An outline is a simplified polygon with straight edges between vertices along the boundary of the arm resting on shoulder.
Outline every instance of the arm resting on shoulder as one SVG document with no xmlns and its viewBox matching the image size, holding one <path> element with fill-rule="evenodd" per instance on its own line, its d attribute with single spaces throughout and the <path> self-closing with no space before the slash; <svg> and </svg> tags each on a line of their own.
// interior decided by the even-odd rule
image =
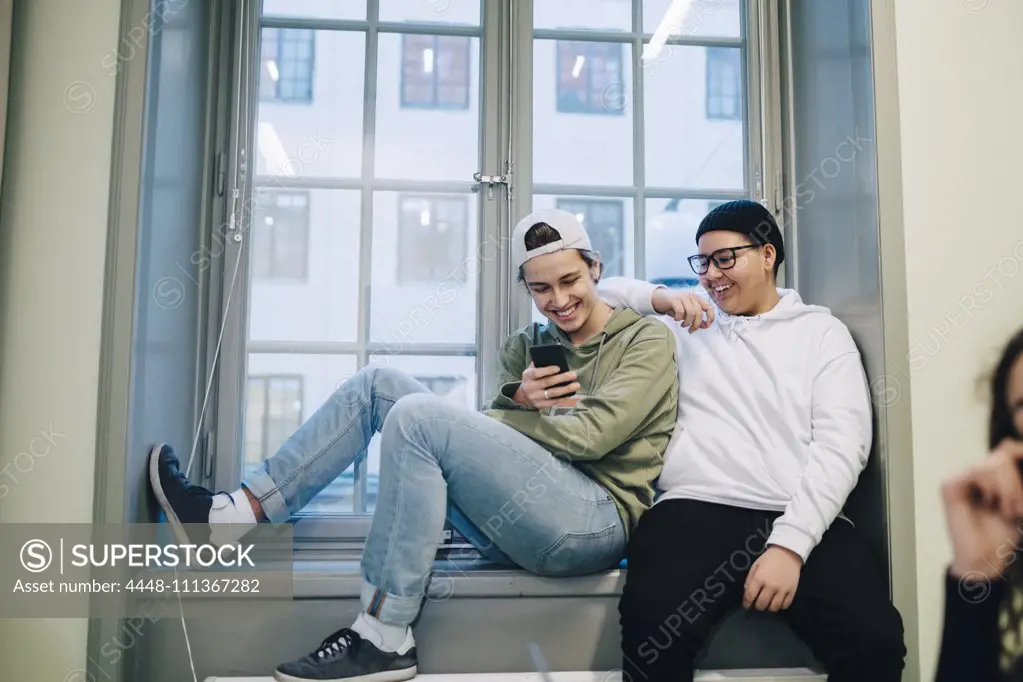
<svg viewBox="0 0 1023 682">
<path fill-rule="evenodd" d="M 657 315 L 657 311 L 653 308 L 652 297 L 654 291 L 659 288 L 666 288 L 661 285 L 655 285 L 645 281 L 622 277 L 610 277 L 602 280 L 597 286 L 598 295 L 606 302 L 613 306 L 631 308 L 643 315 Z"/>
</svg>

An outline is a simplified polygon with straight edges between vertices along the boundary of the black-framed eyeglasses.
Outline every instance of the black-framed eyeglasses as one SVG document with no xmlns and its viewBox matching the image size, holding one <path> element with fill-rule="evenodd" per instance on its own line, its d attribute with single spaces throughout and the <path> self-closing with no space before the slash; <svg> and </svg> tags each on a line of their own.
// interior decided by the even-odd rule
<svg viewBox="0 0 1023 682">
<path fill-rule="evenodd" d="M 756 244 L 737 247 L 728 247 L 716 250 L 709 255 L 699 254 L 691 256 L 687 259 L 693 271 L 699 275 L 706 274 L 709 269 L 710 262 L 713 261 L 716 266 L 719 270 L 726 270 L 731 269 L 735 265 L 737 258 L 736 253 L 744 249 L 759 248 L 763 245 Z"/>
</svg>

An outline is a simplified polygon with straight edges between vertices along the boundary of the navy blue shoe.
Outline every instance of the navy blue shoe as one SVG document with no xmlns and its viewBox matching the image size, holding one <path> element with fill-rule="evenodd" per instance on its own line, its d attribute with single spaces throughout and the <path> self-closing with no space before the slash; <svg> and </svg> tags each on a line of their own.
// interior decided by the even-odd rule
<svg viewBox="0 0 1023 682">
<path fill-rule="evenodd" d="M 202 545 L 208 544 L 210 540 L 210 531 L 209 522 L 214 494 L 205 488 L 189 483 L 172 448 L 165 444 L 158 444 L 152 448 L 149 457 L 149 474 L 151 487 L 160 506 L 167 518 L 176 541 L 183 545 L 191 544 Z"/>
<path fill-rule="evenodd" d="M 416 650 L 410 632 L 399 652 L 383 652 L 352 629 L 345 628 L 328 636 L 316 650 L 300 659 L 280 665 L 275 672 L 275 679 L 279 682 L 400 682 L 414 678 L 417 674 L 417 663 Z"/>
</svg>

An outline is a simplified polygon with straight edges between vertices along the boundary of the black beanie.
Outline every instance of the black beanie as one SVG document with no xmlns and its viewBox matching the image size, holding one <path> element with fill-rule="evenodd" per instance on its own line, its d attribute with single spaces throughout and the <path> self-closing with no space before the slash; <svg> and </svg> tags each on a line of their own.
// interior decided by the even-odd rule
<svg viewBox="0 0 1023 682">
<path fill-rule="evenodd" d="M 772 244 L 777 252 L 777 264 L 780 265 L 784 260 L 785 255 L 782 234 L 773 216 L 768 209 L 758 202 L 747 200 L 733 200 L 720 205 L 709 212 L 702 220 L 696 233 L 697 244 L 701 236 L 707 232 L 718 230 L 725 230 L 739 233 L 748 236 L 756 245 Z"/>
</svg>

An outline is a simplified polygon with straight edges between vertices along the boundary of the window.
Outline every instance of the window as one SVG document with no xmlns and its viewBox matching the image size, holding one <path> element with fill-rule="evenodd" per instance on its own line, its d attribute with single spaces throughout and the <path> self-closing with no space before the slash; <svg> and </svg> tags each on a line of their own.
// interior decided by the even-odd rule
<svg viewBox="0 0 1023 682">
<path fill-rule="evenodd" d="M 450 278 L 461 266 L 466 256 L 468 209 L 465 197 L 411 196 L 407 195 L 400 198 L 399 209 L 397 277 L 398 284 L 436 283 Z"/>
<path fill-rule="evenodd" d="M 589 234 L 593 248 L 601 254 L 604 267 L 602 277 L 621 276 L 623 272 L 622 258 L 625 252 L 623 247 L 624 221 L 624 203 L 620 200 L 586 199 L 557 199 L 558 208 L 575 214 Z"/>
<path fill-rule="evenodd" d="M 286 102 L 301 102 L 308 103 L 312 101 L 312 86 L 315 57 L 314 49 L 315 45 L 313 30 L 286 28 L 267 28 L 262 31 L 262 69 L 260 79 L 260 95 L 262 99 Z"/>
<path fill-rule="evenodd" d="M 271 191 L 261 190 L 256 194 L 252 228 L 252 268 L 254 277 L 277 279 L 295 279 L 302 280 L 307 278 L 309 230 L 309 193 L 301 191 Z"/>
<path fill-rule="evenodd" d="M 607 87 L 623 81 L 623 46 L 617 43 L 568 41 L 558 41 L 556 66 L 557 108 L 558 112 L 612 115 L 623 115 L 625 102 L 621 97 L 609 96 Z"/>
<path fill-rule="evenodd" d="M 301 426 L 303 403 L 303 378 L 299 376 L 250 376 L 248 379 L 245 428 L 245 468 L 250 471 L 276 452 L 285 441 Z"/>
<path fill-rule="evenodd" d="M 352 9 L 296 9 L 296 0 L 267 0 L 259 22 L 264 41 L 247 66 L 232 59 L 234 40 L 224 41 L 218 61 L 240 87 L 227 92 L 205 154 L 246 152 L 243 181 L 252 188 L 255 210 L 244 213 L 243 268 L 233 280 L 234 247 L 213 253 L 195 330 L 201 357 L 218 357 L 210 391 L 210 451 L 216 458 L 195 482 L 216 489 L 235 489 L 246 468 L 274 455 L 280 443 L 332 397 L 342 381 L 368 366 L 387 366 L 418 378 L 429 390 L 466 409 L 483 408 L 500 370 L 499 353 L 508 332 L 528 323 L 536 308 L 507 263 L 507 233 L 526 209 L 559 208 L 581 215 L 608 274 L 649 280 L 693 276 L 685 258 L 693 247 L 693 232 L 710 201 L 750 195 L 749 178 L 762 177 L 764 193 L 773 197 L 775 174 L 763 172 L 766 144 L 757 107 L 732 122 L 706 118 L 708 44 L 734 57 L 746 51 L 745 22 L 759 22 L 763 13 L 741 13 L 744 0 L 720 0 L 718 12 L 689 17 L 693 32 L 670 33 L 653 68 L 644 70 L 641 55 L 671 4 L 670 0 L 615 0 L 615 15 L 583 16 L 564 2 L 534 2 L 532 11 L 545 13 L 531 32 L 527 15 L 512 25 L 501 3 L 458 3 L 444 14 L 429 13 L 420 1 L 388 0 Z M 323 541 L 332 557 L 356 555 L 379 502 L 380 436 L 296 515 L 296 546 L 300 554 Z M 514 47 L 532 68 L 492 82 L 480 65 L 510 64 Z M 262 95 L 240 122 L 230 115 L 247 95 L 250 78 Z M 473 175 L 511 172 L 513 185 L 473 183 Z M 741 101 L 781 102 L 754 90 L 742 90 Z M 225 158 L 229 188 L 243 159 Z M 743 73 L 739 88 L 759 87 L 759 73 Z M 675 212 L 664 211 L 673 196 L 684 204 Z M 202 228 L 207 241 L 218 222 L 210 219 Z M 322 7 L 361 3 L 321 2 Z"/>
<path fill-rule="evenodd" d="M 403 34 L 402 42 L 401 106 L 405 108 L 467 109 L 469 105 L 470 69 L 470 38 L 461 36 L 419 35 Z"/>
<path fill-rule="evenodd" d="M 708 47 L 706 51 L 706 115 L 709 120 L 742 120 L 742 104 L 740 50 L 736 48 Z"/>
</svg>

